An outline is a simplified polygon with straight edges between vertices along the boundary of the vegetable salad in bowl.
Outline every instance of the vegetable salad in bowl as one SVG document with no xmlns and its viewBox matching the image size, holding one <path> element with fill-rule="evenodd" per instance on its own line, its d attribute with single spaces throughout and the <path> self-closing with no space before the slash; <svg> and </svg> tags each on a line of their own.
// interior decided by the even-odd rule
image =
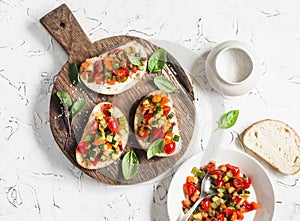
<svg viewBox="0 0 300 221">
<path fill-rule="evenodd" d="M 198 168 L 193 166 L 192 175 L 187 177 L 183 187 L 185 198 L 182 202 L 182 209 L 185 214 L 197 200 L 199 198 L 201 189 L 200 189 L 202 180 L 206 173 L 209 173 L 212 178 L 213 178 L 212 187 L 216 189 L 217 194 L 211 197 L 205 198 L 199 205 L 190 217 L 188 221 L 228 221 L 243 220 L 245 213 L 258 209 L 259 207 L 257 203 L 248 199 L 251 193 L 249 189 L 251 186 L 252 180 L 246 175 L 241 173 L 239 167 L 229 164 L 224 164 L 217 166 L 215 161 L 212 161 L 205 166 Z"/>
</svg>

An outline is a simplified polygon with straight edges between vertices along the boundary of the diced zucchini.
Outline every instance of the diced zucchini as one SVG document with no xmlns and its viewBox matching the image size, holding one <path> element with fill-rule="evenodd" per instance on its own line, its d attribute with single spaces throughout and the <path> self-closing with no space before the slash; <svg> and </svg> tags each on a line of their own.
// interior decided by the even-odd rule
<svg viewBox="0 0 300 221">
<path fill-rule="evenodd" d="M 176 135 L 173 137 L 173 141 L 175 142 L 179 142 L 180 138 L 180 136 Z"/>
<path fill-rule="evenodd" d="M 221 179 L 225 182 L 228 182 L 230 178 L 226 175 Z"/>
<path fill-rule="evenodd" d="M 238 195 L 238 193 L 236 191 L 233 193 L 233 197 L 239 196 Z"/>
<path fill-rule="evenodd" d="M 113 69 L 118 69 L 119 67 L 119 63 L 114 63 L 112 66 Z"/>
<path fill-rule="evenodd" d="M 173 130 L 173 126 L 170 126 L 168 130 L 168 132 L 172 132 Z"/>
<path fill-rule="evenodd" d="M 108 109 L 108 115 L 111 116 L 112 116 L 113 112 L 113 108 L 109 108 L 111 109 Z"/>
<path fill-rule="evenodd" d="M 125 127 L 127 125 L 127 121 L 125 116 L 121 116 L 123 117 L 120 117 L 117 119 L 121 127 Z"/>
<path fill-rule="evenodd" d="M 191 172 L 193 175 L 202 179 L 205 175 L 205 173 L 206 172 L 202 171 L 196 167 L 193 167 Z"/>
<path fill-rule="evenodd" d="M 145 98 L 142 104 L 145 105 L 149 105 L 150 104 L 149 99 L 146 98 L 146 100 Z"/>
<path fill-rule="evenodd" d="M 169 119 L 172 119 L 174 117 L 174 113 L 172 111 L 168 116 Z"/>
<path fill-rule="evenodd" d="M 230 171 L 229 170 L 226 174 L 226 175 L 228 178 L 232 178 L 233 177 L 233 173 Z"/>
<path fill-rule="evenodd" d="M 88 134 L 85 138 L 84 140 L 88 142 L 92 141 L 91 140 L 91 135 Z"/>
<path fill-rule="evenodd" d="M 154 127 L 158 128 L 159 126 L 159 121 L 152 121 L 151 124 L 152 127 Z"/>
<path fill-rule="evenodd" d="M 119 65 L 119 67 L 126 67 L 126 63 L 124 62 L 120 62 Z"/>
<path fill-rule="evenodd" d="M 104 150 L 105 146 L 104 144 L 100 144 L 99 146 L 100 150 Z"/>
<path fill-rule="evenodd" d="M 219 200 L 220 198 L 217 196 L 213 196 L 212 199 L 213 202 L 215 202 Z"/>
<path fill-rule="evenodd" d="M 226 188 L 224 187 L 221 187 L 217 188 L 217 191 L 220 193 L 224 193 L 226 190 Z"/>
<path fill-rule="evenodd" d="M 114 141 L 119 142 L 121 140 L 120 136 L 116 134 L 113 138 Z"/>
<path fill-rule="evenodd" d="M 215 174 L 211 175 L 210 174 L 211 178 L 213 178 L 215 180 L 219 179 L 217 178 L 219 177 Z"/>
<path fill-rule="evenodd" d="M 193 220 L 202 220 L 202 218 L 203 218 L 201 213 L 200 212 L 192 215 Z"/>
<path fill-rule="evenodd" d="M 222 198 L 224 195 L 224 193 L 222 192 L 220 192 L 216 195 Z"/>
<path fill-rule="evenodd" d="M 137 66 L 138 70 L 143 70 L 143 66 L 139 66 L 141 65 Z"/>
<path fill-rule="evenodd" d="M 113 140 L 113 136 L 111 135 L 107 135 L 106 137 L 106 141 L 110 142 L 110 144 Z"/>
<path fill-rule="evenodd" d="M 216 212 L 214 211 L 216 210 L 210 210 L 209 212 L 208 210 L 208 215 L 212 217 L 214 217 Z"/>
<path fill-rule="evenodd" d="M 105 73 L 105 78 L 108 79 L 112 79 L 112 73 L 108 72 Z"/>
<path fill-rule="evenodd" d="M 231 188 L 230 186 L 227 190 L 229 194 L 230 193 L 234 192 L 235 188 L 231 186 Z"/>
<path fill-rule="evenodd" d="M 103 117 L 100 121 L 100 125 L 104 128 L 108 127 L 107 126 L 107 124 L 104 118 Z"/>
</svg>

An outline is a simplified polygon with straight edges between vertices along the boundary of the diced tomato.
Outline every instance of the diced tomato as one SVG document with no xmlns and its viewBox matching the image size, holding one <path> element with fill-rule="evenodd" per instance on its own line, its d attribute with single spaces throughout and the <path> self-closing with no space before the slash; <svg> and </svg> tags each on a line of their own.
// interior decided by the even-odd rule
<svg viewBox="0 0 300 221">
<path fill-rule="evenodd" d="M 116 134 L 118 131 L 119 126 L 119 122 L 115 119 L 111 118 L 108 123 L 108 127 L 110 131 L 114 134 Z"/>
<path fill-rule="evenodd" d="M 245 177 L 243 180 L 243 189 L 248 189 L 251 185 L 252 181 L 251 181 L 250 177 Z"/>
<path fill-rule="evenodd" d="M 131 70 L 132 70 L 132 73 L 136 73 L 137 71 L 137 66 L 134 65 Z"/>
<path fill-rule="evenodd" d="M 219 168 L 220 171 L 222 171 L 226 173 L 227 172 L 227 168 L 226 165 L 220 165 Z"/>
<path fill-rule="evenodd" d="M 192 183 L 188 183 L 190 182 L 186 183 L 183 185 L 184 192 L 189 196 L 192 196 L 196 191 L 197 190 L 198 190 L 197 186 Z"/>
<path fill-rule="evenodd" d="M 161 96 L 157 94 L 153 96 L 151 100 L 153 103 L 157 103 L 161 101 Z"/>
<path fill-rule="evenodd" d="M 240 209 L 236 211 L 237 215 L 237 220 L 243 220 L 244 218 L 243 211 Z"/>
<path fill-rule="evenodd" d="M 148 113 L 144 115 L 144 120 L 145 118 L 146 122 L 150 119 L 152 118 L 153 114 L 154 113 Z"/>
<path fill-rule="evenodd" d="M 122 76 L 123 77 L 129 76 L 129 72 L 125 67 L 121 67 L 117 69 L 116 69 L 113 71 L 115 75 L 120 77 L 120 80 Z"/>
<path fill-rule="evenodd" d="M 214 161 L 210 161 L 204 168 L 205 171 L 211 171 L 215 170 L 216 166 L 216 163 Z"/>
<path fill-rule="evenodd" d="M 172 143 L 165 144 L 164 151 L 165 153 L 170 154 L 174 152 L 176 148 L 176 143 L 174 142 L 170 142 Z"/>
<path fill-rule="evenodd" d="M 91 126 L 90 130 L 90 134 L 93 135 L 97 133 L 99 126 L 99 124 L 97 120 L 94 120 L 94 121 Z"/>
<path fill-rule="evenodd" d="M 234 166 L 230 164 L 226 164 L 227 170 L 231 171 L 234 176 L 238 176 L 240 174 L 240 170 L 239 167 Z"/>
<path fill-rule="evenodd" d="M 200 205 L 202 209 L 202 210 L 207 211 L 209 211 L 211 206 L 211 204 L 209 198 L 205 198 L 205 199 L 201 201 Z"/>
<path fill-rule="evenodd" d="M 94 166 L 98 165 L 97 164 L 100 160 L 100 159 L 96 157 L 94 161 L 91 162 L 93 165 Z"/>
<path fill-rule="evenodd" d="M 226 208 L 224 212 L 226 216 L 229 216 L 233 214 L 234 210 L 229 208 Z"/>
<path fill-rule="evenodd" d="M 236 221 L 237 217 L 237 213 L 235 212 L 234 211 L 230 218 L 230 221 Z"/>
<path fill-rule="evenodd" d="M 102 63 L 102 62 L 103 61 L 99 60 L 95 62 L 94 65 L 94 73 L 96 74 L 100 74 L 101 72 L 100 67 Z"/>
<path fill-rule="evenodd" d="M 105 80 L 105 78 L 104 74 L 100 73 L 96 73 L 94 77 L 95 83 L 99 84 L 103 84 Z"/>
<path fill-rule="evenodd" d="M 154 140 L 164 138 L 164 135 L 166 134 L 164 134 L 162 129 L 160 128 L 152 128 L 154 129 L 150 132 L 152 133 L 150 134 L 152 139 Z"/>
<path fill-rule="evenodd" d="M 219 178 L 217 179 L 222 179 L 222 173 L 219 171 L 213 170 L 215 171 L 210 171 L 211 176 L 212 175 L 215 175 Z"/>
<path fill-rule="evenodd" d="M 216 179 L 216 186 L 218 187 L 222 187 L 226 184 L 225 183 L 222 179 L 218 179 L 217 181 Z"/>
<path fill-rule="evenodd" d="M 76 149 L 76 151 L 77 151 L 82 154 L 86 154 L 87 152 L 88 146 L 88 142 L 87 141 L 83 141 L 79 143 Z"/>
<path fill-rule="evenodd" d="M 258 209 L 258 204 L 254 202 L 249 203 L 247 200 L 243 203 L 242 207 L 245 211 L 246 212 L 250 212 L 250 211 Z"/>
<path fill-rule="evenodd" d="M 235 197 L 234 200 L 235 203 L 237 204 L 243 199 L 239 197 Z"/>
<path fill-rule="evenodd" d="M 233 186 L 239 189 L 244 189 L 244 182 L 242 177 L 237 177 L 233 179 Z"/>
<path fill-rule="evenodd" d="M 103 106 L 105 109 L 108 109 L 112 107 L 114 105 L 110 103 L 104 103 Z"/>
<path fill-rule="evenodd" d="M 189 176 L 186 178 L 186 182 L 194 183 L 195 181 L 195 177 L 193 176 Z"/>
<path fill-rule="evenodd" d="M 218 221 L 224 221 L 224 215 L 222 213 L 218 212 L 216 212 L 216 217 Z"/>
<path fill-rule="evenodd" d="M 169 106 L 165 105 L 163 107 L 163 115 L 166 116 L 168 115 L 171 109 Z"/>
</svg>

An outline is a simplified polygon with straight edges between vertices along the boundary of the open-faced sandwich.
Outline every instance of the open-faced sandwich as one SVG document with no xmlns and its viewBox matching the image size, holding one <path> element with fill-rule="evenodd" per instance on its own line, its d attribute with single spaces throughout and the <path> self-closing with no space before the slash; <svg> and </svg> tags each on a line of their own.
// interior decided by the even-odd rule
<svg viewBox="0 0 300 221">
<path fill-rule="evenodd" d="M 110 95 L 117 94 L 121 93 L 128 89 L 132 87 L 140 80 L 141 80 L 146 71 L 147 61 L 147 55 L 142 45 L 135 41 L 133 41 L 126 44 L 122 45 L 96 57 L 90 58 L 81 64 L 80 71 L 80 78 L 83 83 L 90 89 L 98 93 Z"/>
<path fill-rule="evenodd" d="M 163 157 L 167 157 L 178 153 L 181 148 L 181 144 L 180 133 L 177 119 L 171 98 L 166 92 L 159 90 L 151 93 L 143 98 L 141 102 L 137 108 L 134 123 L 134 128 L 137 139 L 139 143 L 143 149 L 147 150 L 153 142 L 159 139 L 164 139 L 164 148 L 159 152 L 154 155 L 156 156 Z"/>
<path fill-rule="evenodd" d="M 76 159 L 79 165 L 87 169 L 96 169 L 104 167 L 110 164 L 115 160 L 119 158 L 124 149 L 128 139 L 128 130 L 129 132 L 128 123 L 126 118 L 121 111 L 117 107 L 112 104 L 108 102 L 104 102 L 96 105 L 93 110 L 89 118 L 81 139 L 76 149 Z"/>
</svg>

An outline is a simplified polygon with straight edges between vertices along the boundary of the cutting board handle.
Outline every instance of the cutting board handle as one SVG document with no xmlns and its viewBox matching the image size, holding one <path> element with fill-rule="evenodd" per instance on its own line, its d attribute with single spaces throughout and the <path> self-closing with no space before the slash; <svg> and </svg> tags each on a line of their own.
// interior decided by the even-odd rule
<svg viewBox="0 0 300 221">
<path fill-rule="evenodd" d="M 55 39 L 69 55 L 71 60 L 77 61 L 81 61 L 90 56 L 91 52 L 93 49 L 93 45 L 86 34 L 84 32 L 71 11 L 66 4 L 63 4 L 58 7 L 40 19 L 41 24 L 42 24 Z"/>
</svg>

